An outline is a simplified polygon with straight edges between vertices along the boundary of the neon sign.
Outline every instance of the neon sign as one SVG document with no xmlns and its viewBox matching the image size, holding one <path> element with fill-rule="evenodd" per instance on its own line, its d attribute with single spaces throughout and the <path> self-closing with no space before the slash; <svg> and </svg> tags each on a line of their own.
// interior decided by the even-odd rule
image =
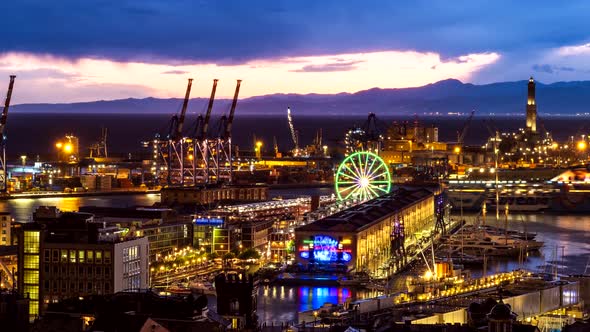
<svg viewBox="0 0 590 332">
<path fill-rule="evenodd" d="M 315 236 L 314 240 L 313 249 L 313 256 L 316 261 L 321 261 L 326 262 L 333 261 L 337 261 L 338 257 L 337 256 L 338 245 L 338 241 L 328 236 Z"/>
<path fill-rule="evenodd" d="M 340 242 L 332 237 L 324 235 L 318 235 L 313 237 L 313 240 L 310 239 L 304 240 L 301 246 L 299 246 L 299 256 L 303 259 L 308 259 L 317 262 L 329 263 L 332 262 L 348 262 L 352 260 L 352 256 L 350 248 L 348 248 L 351 243 L 350 239 Z"/>
</svg>

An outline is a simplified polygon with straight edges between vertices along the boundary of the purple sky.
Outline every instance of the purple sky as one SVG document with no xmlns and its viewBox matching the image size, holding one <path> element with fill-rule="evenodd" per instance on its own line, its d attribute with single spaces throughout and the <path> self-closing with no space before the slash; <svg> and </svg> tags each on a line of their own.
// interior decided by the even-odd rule
<svg viewBox="0 0 590 332">
<path fill-rule="evenodd" d="M 18 76 L 14 102 L 60 102 L 154 96 L 163 97 L 182 96 L 187 77 L 195 77 L 194 96 L 207 96 L 212 78 L 220 78 L 220 96 L 231 96 L 236 78 L 244 79 L 243 96 L 277 93 L 322 93 L 349 92 L 376 87 L 402 87 L 422 85 L 447 78 L 479 83 L 526 79 L 530 74 L 543 82 L 590 80 L 590 26 L 587 22 L 590 5 L 589 1 L 389 1 L 275 0 L 243 1 L 236 0 L 136 1 L 74 1 L 70 0 L 50 1 L 22 0 L 0 2 L 0 12 L 4 13 L 0 28 L 4 31 L 0 45 L 0 79 L 14 72 Z"/>
</svg>

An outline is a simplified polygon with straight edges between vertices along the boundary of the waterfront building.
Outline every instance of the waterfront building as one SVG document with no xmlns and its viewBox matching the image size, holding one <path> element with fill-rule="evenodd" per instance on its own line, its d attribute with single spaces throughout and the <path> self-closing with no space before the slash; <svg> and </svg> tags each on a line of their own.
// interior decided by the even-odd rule
<svg viewBox="0 0 590 332">
<path fill-rule="evenodd" d="M 244 248 L 252 248 L 257 250 L 261 252 L 266 252 L 267 248 L 269 244 L 269 237 L 273 230 L 275 222 L 274 218 L 273 220 L 252 220 L 241 222 L 237 225 L 232 225 L 232 227 L 236 227 L 240 229 L 241 239 L 241 243 Z"/>
<path fill-rule="evenodd" d="M 193 247 L 194 247 L 208 253 L 225 254 L 229 252 L 232 248 L 232 241 L 234 238 L 228 228 L 224 218 L 219 216 L 214 217 L 208 216 L 195 215 L 193 218 L 193 227 L 194 231 L 193 242 Z"/>
<path fill-rule="evenodd" d="M 211 185 L 205 185 L 189 187 L 166 187 L 161 189 L 161 202 L 166 205 L 187 204 L 207 205 L 225 201 L 264 201 L 268 199 L 268 186 L 256 185 L 223 185 L 213 184 Z"/>
<path fill-rule="evenodd" d="M 149 243 L 146 237 L 136 237 L 132 234 L 123 235 L 125 231 L 117 227 L 103 227 L 103 223 L 95 223 L 92 215 L 87 213 L 63 213 L 54 207 L 39 207 L 34 214 L 33 222 L 23 224 L 19 232 L 18 249 L 18 289 L 21 294 L 29 297 L 30 301 L 29 315 L 33 318 L 42 313 L 48 304 L 67 298 L 97 294 L 108 294 L 125 290 L 145 289 L 148 285 L 148 264 Z"/>
<path fill-rule="evenodd" d="M 139 237 L 145 236 L 148 240 L 150 249 L 149 256 L 150 262 L 154 262 L 171 253 L 176 249 L 182 248 L 193 245 L 193 225 L 190 218 L 180 218 L 174 210 L 166 208 L 121 208 L 105 207 L 87 206 L 79 208 L 79 211 L 93 214 L 95 222 L 101 222 L 108 226 L 114 226 L 124 228 L 134 236 Z"/>
<path fill-rule="evenodd" d="M 394 273 L 406 263 L 409 256 L 414 254 L 416 248 L 432 238 L 435 231 L 436 220 L 435 215 L 435 197 L 432 191 L 424 189 L 411 190 L 401 188 L 390 193 L 355 206 L 301 227 L 295 229 L 295 248 L 298 262 L 309 267 L 344 264 L 349 270 L 364 271 L 372 274 L 387 275 Z"/>
</svg>

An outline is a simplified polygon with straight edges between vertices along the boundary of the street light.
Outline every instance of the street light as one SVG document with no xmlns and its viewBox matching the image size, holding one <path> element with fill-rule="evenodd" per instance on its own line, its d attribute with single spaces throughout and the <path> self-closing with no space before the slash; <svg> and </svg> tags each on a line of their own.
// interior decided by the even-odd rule
<svg viewBox="0 0 590 332">
<path fill-rule="evenodd" d="M 261 141 L 257 141 L 255 145 L 255 149 L 256 157 L 257 159 L 261 159 L 261 148 L 263 144 Z"/>
</svg>

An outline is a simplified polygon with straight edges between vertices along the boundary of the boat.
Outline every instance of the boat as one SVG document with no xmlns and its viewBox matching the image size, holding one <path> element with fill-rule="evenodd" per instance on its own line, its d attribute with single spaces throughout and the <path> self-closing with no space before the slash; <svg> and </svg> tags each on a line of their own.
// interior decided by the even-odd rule
<svg viewBox="0 0 590 332">
<path fill-rule="evenodd" d="M 173 294 L 180 295 L 186 295 L 191 294 L 191 289 L 181 284 L 176 284 L 171 286 L 166 289 L 166 292 Z"/>
<path fill-rule="evenodd" d="M 213 284 L 210 283 L 206 281 L 194 281 L 189 284 L 190 289 L 193 293 L 200 294 L 216 296 L 216 291 L 213 285 Z"/>
<path fill-rule="evenodd" d="M 473 180 L 469 179 L 461 180 L 450 180 L 444 183 L 445 192 L 453 209 L 462 209 L 468 211 L 479 211 L 485 202 L 491 210 L 495 210 L 497 200 L 498 210 L 503 211 L 507 205 L 510 212 L 537 212 L 541 211 L 560 212 L 590 212 L 590 170 L 584 167 L 568 169 L 550 179 L 533 181 L 515 180 Z"/>
<path fill-rule="evenodd" d="M 359 272 L 351 274 L 347 277 L 339 277 L 338 280 L 338 284 L 344 286 L 366 286 L 371 281 L 369 275 L 365 273 Z"/>
</svg>

